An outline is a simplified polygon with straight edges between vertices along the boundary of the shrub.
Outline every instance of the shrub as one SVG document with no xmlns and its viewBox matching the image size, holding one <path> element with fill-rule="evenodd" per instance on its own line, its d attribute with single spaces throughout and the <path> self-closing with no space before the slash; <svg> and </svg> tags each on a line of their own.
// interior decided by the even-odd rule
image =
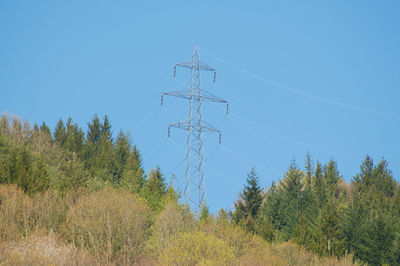
<svg viewBox="0 0 400 266">
<path fill-rule="evenodd" d="M 38 229 L 45 229 L 48 231 L 59 231 L 61 225 L 65 222 L 66 218 L 66 214 L 68 210 L 68 199 L 62 196 L 60 192 L 55 190 L 47 190 L 46 192 L 35 194 L 33 198 L 34 220 L 35 227 Z"/>
<path fill-rule="evenodd" d="M 153 235 L 149 242 L 149 246 L 148 247 L 153 254 L 158 255 L 157 253 L 162 252 L 163 249 L 166 248 L 171 238 L 176 237 L 179 233 L 186 232 L 194 228 L 195 224 L 194 218 L 188 207 L 180 206 L 174 202 L 170 202 L 166 204 L 165 209 L 161 211 L 156 220 L 152 229 Z"/>
<path fill-rule="evenodd" d="M 143 243 L 147 236 L 146 231 L 150 225 L 149 214 L 149 208 L 145 205 L 144 200 L 137 196 L 126 191 L 117 191 L 106 187 L 105 189 L 89 194 L 78 199 L 76 205 L 71 208 L 67 214 L 68 238 L 78 246 L 86 249 L 97 258 L 107 262 L 114 261 L 126 264 L 134 262 L 143 249 Z"/>
<path fill-rule="evenodd" d="M 32 228 L 32 214 L 33 216 L 32 200 L 19 188 L 15 185 L 0 185 L 0 239 L 5 240 L 15 240 L 25 235 L 26 236 L 29 234 Z"/>
<path fill-rule="evenodd" d="M 19 241 L 14 242 L 2 243 L 2 248 L 0 264 L 3 265 L 93 265 L 97 262 L 71 245 L 67 245 L 61 242 L 53 233 L 49 235 L 33 235 Z"/>
<path fill-rule="evenodd" d="M 170 241 L 166 249 L 161 254 L 159 258 L 159 263 L 162 265 L 228 265 L 232 263 L 234 257 L 232 249 L 222 240 L 212 235 L 209 235 L 201 231 L 196 231 L 194 232 L 190 232 L 182 233 Z"/>
</svg>

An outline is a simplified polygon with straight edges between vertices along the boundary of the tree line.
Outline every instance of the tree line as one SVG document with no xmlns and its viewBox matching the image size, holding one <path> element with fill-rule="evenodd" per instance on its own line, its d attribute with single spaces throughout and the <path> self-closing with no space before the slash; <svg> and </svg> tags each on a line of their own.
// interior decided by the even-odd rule
<svg viewBox="0 0 400 266">
<path fill-rule="evenodd" d="M 145 174 L 139 149 L 132 143 L 129 133 L 121 131 L 113 135 L 110 119 L 106 116 L 101 119 L 96 115 L 88 122 L 86 132 L 69 118 L 65 121 L 59 119 L 53 131 L 44 123 L 40 126 L 3 115 L 0 119 L 0 261 L 9 264 L 129 264 L 136 263 L 148 265 L 239 265 L 304 264 L 323 265 L 340 263 L 345 266 L 352 263 L 383 264 L 400 264 L 400 188 L 384 159 L 376 165 L 368 155 L 361 166 L 359 174 L 348 184 L 343 180 L 333 159 L 324 165 L 317 161 L 315 165 L 308 153 L 303 171 L 292 161 L 283 179 L 264 190 L 259 186 L 259 178 L 254 168 L 249 172 L 246 184 L 232 211 L 220 210 L 217 215 L 212 215 L 205 204 L 199 213 L 192 213 L 186 205 L 179 203 L 179 195 L 173 185 L 168 184 L 160 168 L 156 167 Z M 49 256 L 49 251 L 45 248 L 50 245 L 61 253 Z"/>
<path fill-rule="evenodd" d="M 24 192 L 30 195 L 50 189 L 55 189 L 65 193 L 69 191 L 76 191 L 84 187 L 96 189 L 109 185 L 115 188 L 123 188 L 133 193 L 137 193 L 148 200 L 149 205 L 153 208 L 161 208 L 167 197 L 177 197 L 174 187 L 165 184 L 165 178 L 159 167 L 153 169 L 146 175 L 143 169 L 141 156 L 137 146 L 132 144 L 129 133 L 120 131 L 114 139 L 110 119 L 106 115 L 101 121 L 96 114 L 88 123 L 86 133 L 69 117 L 65 123 L 61 118 L 52 132 L 45 122 L 40 126 L 35 124 L 31 126 L 26 120 L 23 124 L 17 117 L 10 122 L 5 114 L 0 118 L 0 184 L 16 184 L 22 188 Z"/>
<path fill-rule="evenodd" d="M 273 183 L 267 190 L 263 191 L 259 184 L 259 177 L 253 168 L 248 175 L 247 182 L 231 214 L 233 222 L 240 225 L 249 231 L 261 236 L 270 242 L 278 242 L 291 241 L 321 256 L 333 256 L 338 258 L 353 255 L 353 261 L 375 265 L 400 265 L 400 187 L 388 167 L 387 161 L 383 159 L 375 165 L 371 156 L 366 156 L 360 167 L 359 172 L 348 185 L 340 174 L 336 163 L 333 159 L 324 165 L 317 161 L 315 165 L 307 152 L 303 170 L 299 169 L 294 159 L 290 164 L 289 168 L 282 179 L 277 184 Z"/>
</svg>

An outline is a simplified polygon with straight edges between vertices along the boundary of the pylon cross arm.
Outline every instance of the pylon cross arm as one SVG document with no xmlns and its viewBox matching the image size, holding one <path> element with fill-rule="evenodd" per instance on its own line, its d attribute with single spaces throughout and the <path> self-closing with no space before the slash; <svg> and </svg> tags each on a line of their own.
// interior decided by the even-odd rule
<svg viewBox="0 0 400 266">
<path fill-rule="evenodd" d="M 224 100 L 205 91 L 203 91 L 203 95 L 197 95 L 192 93 L 193 90 L 188 89 L 184 89 L 186 90 L 168 92 L 164 92 L 163 95 L 172 96 L 187 99 L 200 100 L 205 101 L 214 102 L 229 103 L 225 100 Z"/>
<path fill-rule="evenodd" d="M 215 72 L 216 70 L 213 68 L 201 62 L 199 63 L 201 64 L 193 64 L 193 62 L 182 62 L 184 63 L 179 63 L 174 66 L 177 67 L 182 67 L 191 69 L 195 68 L 197 70 L 202 70 L 211 71 Z"/>
</svg>

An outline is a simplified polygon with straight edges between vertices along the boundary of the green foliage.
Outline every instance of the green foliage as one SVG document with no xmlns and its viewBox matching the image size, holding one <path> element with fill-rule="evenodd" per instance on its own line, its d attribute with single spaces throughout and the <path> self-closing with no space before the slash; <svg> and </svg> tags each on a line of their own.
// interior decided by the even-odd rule
<svg viewBox="0 0 400 266">
<path fill-rule="evenodd" d="M 199 217 L 199 221 L 203 223 L 209 222 L 208 221 L 211 217 L 212 219 L 212 217 L 209 211 L 207 204 L 204 202 L 201 208 Z"/>
<path fill-rule="evenodd" d="M 38 157 L 33 155 L 27 149 L 22 147 L 23 148 L 13 148 L 9 149 L 2 160 L 4 162 L 1 176 L 0 183 L 7 184 L 16 184 L 22 188 L 26 193 L 33 194 L 37 192 L 46 190 L 49 186 L 49 175 L 47 170 L 42 160 Z"/>
<path fill-rule="evenodd" d="M 240 195 L 239 200 L 235 204 L 235 210 L 232 216 L 236 224 L 237 223 L 242 223 L 246 226 L 251 230 L 254 230 L 255 222 L 257 215 L 262 203 L 262 191 L 259 184 L 259 178 L 254 168 L 253 167 L 249 173 L 248 172 L 247 179 L 247 184 L 244 188 Z"/>
<path fill-rule="evenodd" d="M 168 246 L 163 252 L 160 257 L 159 262 L 162 265 L 230 265 L 233 259 L 233 251 L 224 241 L 212 235 L 208 235 L 200 231 L 181 233 L 170 242 Z"/>
<path fill-rule="evenodd" d="M 166 199 L 167 191 L 167 187 L 165 183 L 165 179 L 164 176 L 161 171 L 160 167 L 156 167 L 156 169 L 152 169 L 150 170 L 148 179 L 144 188 L 143 189 L 141 194 L 147 199 L 149 206 L 150 206 L 154 209 L 161 209 L 164 205 Z"/>
<path fill-rule="evenodd" d="M 176 203 L 172 202 L 168 202 L 165 207 L 160 213 L 157 217 L 153 226 L 152 229 L 153 234 L 148 243 L 147 247 L 153 255 L 158 256 L 167 246 L 169 242 L 179 234 L 185 232 L 192 231 L 195 227 L 195 220 L 192 214 L 187 206 L 181 206 Z"/>
<path fill-rule="evenodd" d="M 315 163 L 307 153 L 303 172 L 293 160 L 283 179 L 262 193 L 257 174 L 253 168 L 247 176 L 247 182 L 235 206 L 234 212 L 228 213 L 221 209 L 214 219 L 204 203 L 196 221 L 188 207 L 178 205 L 179 194 L 172 183 L 168 186 L 160 168 L 151 169 L 146 179 L 142 165 L 140 150 L 132 144 L 128 133 L 120 132 L 114 139 L 110 120 L 106 115 L 101 121 L 96 114 L 89 123 L 87 133 L 69 118 L 65 124 L 60 118 L 53 132 L 44 122 L 40 127 L 14 117 L 11 123 L 5 114 L 0 119 L 0 263 L 25 264 L 81 264 L 156 264 L 195 264 L 214 265 L 235 264 L 244 265 L 289 264 L 331 265 L 337 263 L 349 264 L 349 257 L 355 262 L 377 265 L 381 264 L 400 265 L 400 187 L 384 159 L 375 165 L 371 157 L 367 156 L 361 165 L 359 172 L 348 185 L 340 175 L 336 162 L 332 159 L 327 164 Z M 33 248 L 30 243 L 39 243 L 41 238 L 48 245 L 64 252 L 49 256 L 40 246 Z M 314 252 L 321 256 L 330 258 L 318 258 L 308 252 Z M 70 256 L 77 260 L 66 260 Z M 303 249 L 294 247 L 293 242 Z"/>
</svg>

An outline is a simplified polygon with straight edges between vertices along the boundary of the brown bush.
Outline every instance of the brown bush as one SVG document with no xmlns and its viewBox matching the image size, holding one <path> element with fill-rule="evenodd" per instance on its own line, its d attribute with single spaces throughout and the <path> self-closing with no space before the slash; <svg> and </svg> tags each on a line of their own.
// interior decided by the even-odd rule
<svg viewBox="0 0 400 266">
<path fill-rule="evenodd" d="M 69 207 L 69 202 L 68 198 L 62 196 L 60 192 L 55 190 L 48 190 L 44 192 L 36 194 L 33 199 L 34 222 L 36 229 L 45 229 L 48 231 L 58 231 L 66 219 L 66 215 Z"/>
<path fill-rule="evenodd" d="M 75 206 L 70 209 L 67 214 L 67 235 L 72 242 L 79 247 L 85 248 L 98 259 L 108 263 L 112 261 L 119 263 L 126 264 L 133 263 L 143 251 L 143 244 L 147 237 L 147 230 L 150 224 L 150 212 L 143 199 L 126 191 L 117 191 L 113 189 L 107 188 L 79 198 Z"/>
<path fill-rule="evenodd" d="M 95 260 L 77 249 L 71 245 L 64 244 L 57 238 L 55 234 L 48 235 L 33 235 L 15 242 L 10 242 L 2 243 L 0 257 L 0 264 L 3 265 L 93 265 L 97 264 Z"/>
<path fill-rule="evenodd" d="M 14 240 L 18 239 L 23 236 L 27 236 L 31 232 L 33 225 L 32 216 L 33 218 L 33 213 L 32 200 L 19 188 L 15 185 L 0 185 L 0 240 Z"/>
<path fill-rule="evenodd" d="M 288 242 L 277 245 L 274 244 L 263 247 L 257 248 L 253 248 L 247 252 L 244 256 L 239 259 L 239 265 L 243 265 L 247 266 L 254 265 L 300 265 L 344 265 L 353 265 L 351 258 L 343 258 L 339 260 L 335 258 L 329 257 L 320 257 L 296 246 L 297 245 Z"/>
</svg>

